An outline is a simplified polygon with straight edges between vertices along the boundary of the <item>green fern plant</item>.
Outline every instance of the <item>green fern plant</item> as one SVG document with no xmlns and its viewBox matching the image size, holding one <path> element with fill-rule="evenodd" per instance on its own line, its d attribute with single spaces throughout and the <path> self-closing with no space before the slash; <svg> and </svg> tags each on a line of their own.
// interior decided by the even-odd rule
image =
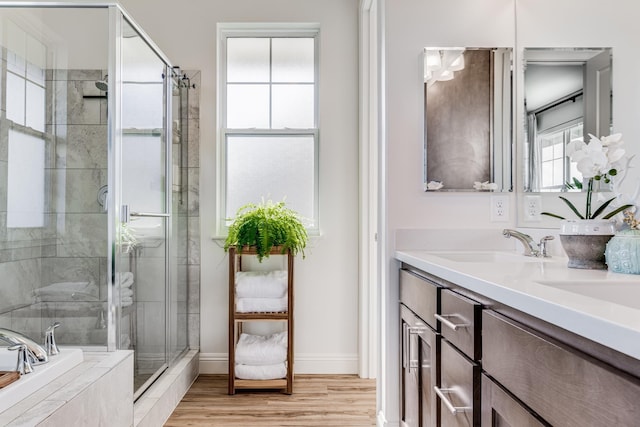
<svg viewBox="0 0 640 427">
<path fill-rule="evenodd" d="M 294 255 L 301 252 L 305 256 L 304 250 L 308 240 L 308 234 L 297 213 L 286 207 L 284 202 L 275 203 L 270 200 L 265 203 L 264 199 L 260 204 L 249 203 L 239 208 L 229 228 L 224 247 L 226 252 L 232 245 L 237 248 L 238 253 L 242 253 L 243 247 L 252 246 L 256 248 L 258 260 L 261 262 L 263 258 L 268 257 L 273 247 L 281 247 L 281 253 L 286 253 L 289 249 Z"/>
</svg>

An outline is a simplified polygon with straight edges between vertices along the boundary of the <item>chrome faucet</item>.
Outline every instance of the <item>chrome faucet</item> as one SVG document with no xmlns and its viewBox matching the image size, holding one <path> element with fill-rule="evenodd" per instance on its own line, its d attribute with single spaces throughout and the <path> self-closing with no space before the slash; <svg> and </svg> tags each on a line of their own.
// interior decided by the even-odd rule
<svg viewBox="0 0 640 427">
<path fill-rule="evenodd" d="M 547 247 L 547 242 L 551 240 L 554 240 L 554 236 L 545 236 L 540 239 L 539 246 L 539 257 L 544 257 L 546 258 L 551 256 L 549 254 L 548 256 Z"/>
<path fill-rule="evenodd" d="M 31 365 L 39 365 L 48 362 L 48 355 L 44 348 L 26 336 L 18 332 L 0 327 L 0 340 L 4 341 L 14 346 L 18 344 L 24 344 L 26 347 L 26 352 Z"/>
<path fill-rule="evenodd" d="M 55 322 L 49 326 L 45 332 L 45 338 L 44 347 L 46 352 L 48 356 L 53 356 L 59 354 L 59 349 L 56 343 L 54 331 L 60 326 L 60 322 Z"/>
<path fill-rule="evenodd" d="M 33 372 L 33 368 L 29 359 L 29 350 L 25 344 L 15 344 L 17 345 L 10 346 L 7 350 L 18 351 L 16 370 L 22 375 L 28 374 Z"/>
<path fill-rule="evenodd" d="M 540 253 L 538 244 L 528 235 L 511 229 L 504 229 L 502 234 L 506 238 L 514 237 L 522 243 L 524 247 L 524 255 L 527 256 L 537 257 Z"/>
</svg>

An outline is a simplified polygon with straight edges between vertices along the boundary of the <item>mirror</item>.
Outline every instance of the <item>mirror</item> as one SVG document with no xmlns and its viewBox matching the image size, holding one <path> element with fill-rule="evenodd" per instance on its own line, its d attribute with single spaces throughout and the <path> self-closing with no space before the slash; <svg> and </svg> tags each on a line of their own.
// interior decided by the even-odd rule
<svg viewBox="0 0 640 427">
<path fill-rule="evenodd" d="M 566 191 L 579 188 L 583 178 L 575 166 L 565 154 L 566 143 L 578 138 L 589 141 L 589 133 L 599 137 L 611 134 L 612 124 L 612 75 L 611 71 L 612 57 L 612 48 L 525 48 L 523 52 L 525 129 L 524 152 L 524 190 L 528 192 L 549 192 Z"/>
<path fill-rule="evenodd" d="M 424 49 L 424 112 L 425 124 L 424 163 L 425 191 L 512 191 L 512 143 L 513 139 L 512 112 L 512 48 L 441 48 L 429 47 Z"/>
</svg>

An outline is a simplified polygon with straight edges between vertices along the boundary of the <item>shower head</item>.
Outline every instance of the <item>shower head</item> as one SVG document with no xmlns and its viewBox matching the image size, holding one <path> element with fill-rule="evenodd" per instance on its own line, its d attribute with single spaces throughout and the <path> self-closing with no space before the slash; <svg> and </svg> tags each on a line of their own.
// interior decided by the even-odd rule
<svg viewBox="0 0 640 427">
<path fill-rule="evenodd" d="M 98 81 L 95 82 L 95 86 L 100 90 L 105 92 L 108 91 L 108 77 L 106 74 L 104 78 L 105 79 Z"/>
</svg>

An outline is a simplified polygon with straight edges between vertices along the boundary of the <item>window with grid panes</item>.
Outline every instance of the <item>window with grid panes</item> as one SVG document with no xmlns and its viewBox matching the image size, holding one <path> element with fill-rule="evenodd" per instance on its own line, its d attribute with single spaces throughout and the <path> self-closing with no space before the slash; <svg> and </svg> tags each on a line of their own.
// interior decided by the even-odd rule
<svg viewBox="0 0 640 427">
<path fill-rule="evenodd" d="M 221 162 L 222 180 L 221 215 L 223 226 L 227 225 L 226 219 L 233 217 L 238 209 L 248 203 L 256 203 L 262 200 L 285 201 L 288 207 L 300 213 L 310 231 L 318 230 L 318 184 L 317 69 L 317 30 L 290 30 L 265 33 L 230 31 L 223 31 L 222 44 L 221 118 L 222 150 Z"/>
<path fill-rule="evenodd" d="M 541 156 L 542 170 L 542 182 L 541 191 L 559 190 L 564 188 L 567 183 L 573 183 L 574 178 L 581 182 L 582 180 L 582 174 L 578 171 L 575 163 L 571 162 L 565 153 L 567 144 L 574 139 L 582 137 L 583 127 L 583 123 L 575 123 L 561 128 L 545 132 L 538 135 L 539 145 L 542 150 Z"/>
</svg>

